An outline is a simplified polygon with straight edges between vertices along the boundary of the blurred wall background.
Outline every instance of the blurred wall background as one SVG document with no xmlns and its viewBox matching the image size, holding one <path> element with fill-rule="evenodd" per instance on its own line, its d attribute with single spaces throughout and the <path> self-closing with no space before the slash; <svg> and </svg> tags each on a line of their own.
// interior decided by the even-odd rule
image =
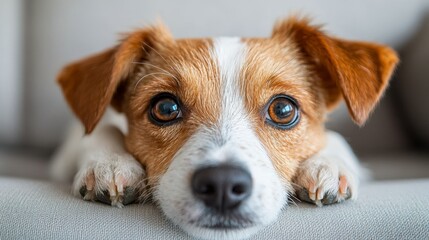
<svg viewBox="0 0 429 240">
<path fill-rule="evenodd" d="M 273 23 L 281 18 L 297 12 L 313 17 L 315 23 L 324 23 L 327 32 L 346 38 L 381 42 L 399 49 L 408 42 L 417 30 L 420 22 L 429 7 L 429 0 L 391 0 L 387 6 L 385 1 L 363 0 L 359 1 L 337 0 L 288 0 L 270 0 L 260 1 L 238 0 L 233 1 L 225 0 L 210 1 L 194 0 L 177 1 L 157 0 L 132 0 L 128 1 L 102 0 L 76 0 L 72 1 L 60 0 L 0 0 L 0 148 L 29 148 L 49 152 L 59 144 L 68 124 L 73 118 L 61 95 L 55 81 L 56 74 L 65 64 L 113 45 L 118 38 L 118 33 L 129 31 L 137 27 L 141 27 L 161 19 L 171 30 L 176 37 L 235 36 L 269 36 Z M 349 119 L 343 105 L 333 116 L 329 126 L 343 133 L 358 151 L 377 151 L 402 148 L 407 145 L 407 132 L 399 130 L 401 124 L 397 118 L 394 102 L 384 100 L 364 129 L 358 130 Z M 372 141 L 367 141 L 367 132 L 378 132 L 372 136 Z"/>
<path fill-rule="evenodd" d="M 23 128 L 22 113 L 23 115 L 23 97 L 22 93 L 23 89 L 23 74 L 25 70 L 23 62 L 24 34 L 24 2 L 19 0 L 1 0 L 0 3 L 0 87 L 0 142 L 10 144 L 20 144 L 20 140 Z"/>
</svg>

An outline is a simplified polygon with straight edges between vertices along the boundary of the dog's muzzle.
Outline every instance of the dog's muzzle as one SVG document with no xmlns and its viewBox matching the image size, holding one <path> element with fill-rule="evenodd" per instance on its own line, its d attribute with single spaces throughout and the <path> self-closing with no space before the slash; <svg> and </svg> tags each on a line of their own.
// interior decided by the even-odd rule
<svg viewBox="0 0 429 240">
<path fill-rule="evenodd" d="M 241 167 L 229 165 L 222 165 L 218 166 L 213 166 L 201 168 L 194 172 L 191 183 L 194 196 L 205 204 L 205 206 L 217 212 L 217 214 L 225 214 L 239 208 L 239 206 L 252 194 L 252 178 L 249 172 L 245 169 Z"/>
</svg>

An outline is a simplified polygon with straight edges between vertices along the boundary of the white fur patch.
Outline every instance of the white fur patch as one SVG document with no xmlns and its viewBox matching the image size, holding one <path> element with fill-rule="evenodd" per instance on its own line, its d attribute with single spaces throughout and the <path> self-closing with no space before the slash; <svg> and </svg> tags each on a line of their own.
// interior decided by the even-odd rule
<svg viewBox="0 0 429 240">
<path fill-rule="evenodd" d="M 186 230 L 190 234 L 199 238 L 221 239 L 235 239 L 248 237 L 259 229 L 275 220 L 286 202 L 287 190 L 282 184 L 264 148 L 253 130 L 240 93 L 240 72 L 245 60 L 246 46 L 239 38 L 220 38 L 214 40 L 214 45 L 211 57 L 217 62 L 221 78 L 221 94 L 222 108 L 219 114 L 219 121 L 211 125 L 202 125 L 199 129 L 187 142 L 175 156 L 167 171 L 161 179 L 154 196 L 168 218 Z M 252 224 L 244 228 L 225 231 L 201 227 L 203 225 L 212 225 L 215 217 L 207 215 L 205 206 L 193 196 L 190 184 L 190 180 L 194 172 L 201 167 L 207 165 L 219 165 L 223 163 L 231 163 L 239 165 L 249 170 L 253 181 L 253 190 L 251 195 L 240 207 L 240 213 L 251 220 Z"/>
</svg>

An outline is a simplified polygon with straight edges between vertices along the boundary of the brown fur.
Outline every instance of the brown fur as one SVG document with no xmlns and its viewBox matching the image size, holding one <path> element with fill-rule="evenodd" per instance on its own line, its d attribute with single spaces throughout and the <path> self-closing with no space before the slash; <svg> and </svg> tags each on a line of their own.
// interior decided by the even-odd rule
<svg viewBox="0 0 429 240">
<path fill-rule="evenodd" d="M 58 76 L 57 80 L 62 88 L 64 96 L 72 109 L 85 126 L 86 133 L 92 132 L 98 122 L 113 98 L 117 101 L 113 104 L 120 110 L 119 98 L 113 95 L 124 80 L 132 73 L 135 66 L 133 62 L 143 57 L 145 53 L 145 49 L 155 44 L 154 40 L 163 39 L 169 34 L 162 27 L 150 28 L 136 31 L 125 38 L 120 45 L 107 50 L 103 52 L 73 63 L 65 67 Z"/>
<path fill-rule="evenodd" d="M 168 167 L 174 155 L 196 130 L 202 125 L 212 125 L 217 121 L 220 110 L 220 89 L 218 72 L 215 64 L 209 57 L 210 40 L 179 40 L 171 45 L 165 45 L 163 49 L 156 49 L 149 57 L 148 61 L 152 66 L 142 64 L 138 74 L 129 82 L 133 83 L 129 89 L 126 110 L 129 122 L 129 134 L 126 139 L 127 148 L 146 168 L 150 185 L 153 186 Z M 151 123 L 148 117 L 147 108 L 152 97 L 163 92 L 168 92 L 178 97 L 182 106 L 183 120 L 168 127 L 160 127 Z M 165 71 L 172 74 L 174 77 L 163 74 L 147 76 L 135 86 L 140 79 L 148 74 Z"/>
<path fill-rule="evenodd" d="M 307 59 L 319 73 L 322 78 L 322 85 L 325 92 L 325 98 L 330 109 L 336 104 L 342 96 L 346 102 L 353 120 L 360 125 L 364 124 L 386 87 L 392 73 L 398 61 L 398 57 L 394 51 L 388 47 L 372 43 L 348 41 L 330 37 L 325 34 L 317 27 L 310 25 L 308 19 L 290 18 L 289 20 L 280 22 L 275 26 L 272 36 L 282 42 L 287 38 L 292 38 L 297 44 Z"/>
<path fill-rule="evenodd" d="M 270 155 L 274 165 L 285 181 L 293 178 L 299 162 L 318 152 L 324 146 L 324 122 L 326 113 L 343 97 L 355 122 L 362 125 L 368 117 L 386 87 L 391 74 L 398 59 L 394 51 L 387 47 L 369 43 L 347 41 L 329 37 L 316 27 L 309 25 L 308 20 L 292 19 L 278 23 L 271 38 L 244 40 L 248 47 L 248 51 L 245 66 L 241 73 L 241 92 L 258 136 Z M 146 166 L 149 182 L 153 186 L 168 167 L 174 155 L 201 125 L 215 124 L 220 114 L 220 78 L 216 64 L 210 57 L 211 40 L 205 39 L 174 40 L 164 28 L 156 27 L 137 31 L 124 39 L 119 46 L 67 66 L 61 73 L 58 79 L 66 99 L 73 110 L 85 126 L 87 134 L 92 131 L 110 102 L 118 109 L 126 114 L 129 125 L 129 133 L 125 139 L 127 150 Z M 264 120 L 265 115 L 263 109 L 272 96 L 277 94 L 288 94 L 297 99 L 301 110 L 301 119 L 296 127 L 286 132 L 267 125 Z M 148 117 L 150 99 L 160 92 L 168 92 L 178 97 L 182 106 L 183 118 L 179 123 L 166 127 L 160 127 L 151 123 Z"/>
</svg>

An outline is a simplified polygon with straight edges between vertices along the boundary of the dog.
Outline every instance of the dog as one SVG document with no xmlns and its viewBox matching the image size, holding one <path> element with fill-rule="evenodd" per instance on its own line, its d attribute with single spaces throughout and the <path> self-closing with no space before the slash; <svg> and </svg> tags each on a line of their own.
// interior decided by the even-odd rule
<svg viewBox="0 0 429 240">
<path fill-rule="evenodd" d="M 84 127 L 75 126 L 57 155 L 52 174 L 58 179 L 74 178 L 73 189 L 75 194 L 85 200 L 100 201 L 119 207 L 134 202 L 141 202 L 151 198 L 160 208 L 167 218 L 191 235 L 200 238 L 214 238 L 235 239 L 248 237 L 275 220 L 294 194 L 300 199 L 320 206 L 357 198 L 359 183 L 362 171 L 354 154 L 346 142 L 339 134 L 326 130 L 324 124 L 328 115 L 343 98 L 355 124 L 363 125 L 383 93 L 398 61 L 397 53 L 389 47 L 373 43 L 345 40 L 330 36 L 306 18 L 292 17 L 276 24 L 269 38 L 246 38 L 228 37 L 197 39 L 174 39 L 164 25 L 160 24 L 138 30 L 124 37 L 119 44 L 105 51 L 68 65 L 59 74 L 58 81 L 67 102 Z"/>
</svg>

